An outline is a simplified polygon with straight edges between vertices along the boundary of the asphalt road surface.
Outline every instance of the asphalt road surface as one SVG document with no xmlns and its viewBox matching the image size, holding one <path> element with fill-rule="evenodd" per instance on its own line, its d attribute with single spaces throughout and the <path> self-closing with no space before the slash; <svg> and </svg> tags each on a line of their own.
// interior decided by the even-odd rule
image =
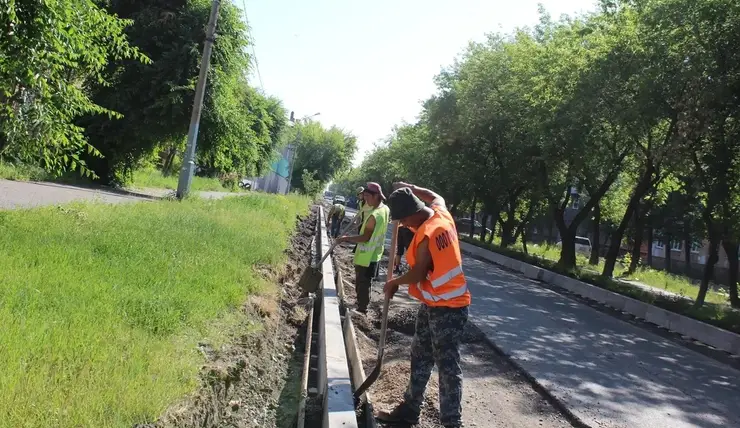
<svg viewBox="0 0 740 428">
<path fill-rule="evenodd" d="M 473 298 L 471 318 L 491 340 L 547 389 L 581 420 L 592 427 L 635 428 L 719 428 L 740 427 L 740 372 L 661 337 L 539 286 L 536 282 L 490 264 L 465 257 L 464 269 Z"/>
<path fill-rule="evenodd" d="M 464 256 L 464 270 L 472 294 L 471 319 L 496 346 L 504 352 L 580 420 L 592 428 L 719 428 L 740 427 L 740 372 L 715 360 L 681 346 L 669 340 L 539 286 L 537 282 L 494 265 Z M 386 240 L 386 247 L 390 242 L 390 232 Z M 494 400 L 490 408 L 497 408 Z"/>
<path fill-rule="evenodd" d="M 94 200 L 109 203 L 125 203 L 142 201 L 143 199 L 111 192 L 80 187 L 52 183 L 26 182 L 0 180 L 0 209 L 10 209 L 29 208 L 46 205 L 62 204 L 80 200 Z"/>
</svg>

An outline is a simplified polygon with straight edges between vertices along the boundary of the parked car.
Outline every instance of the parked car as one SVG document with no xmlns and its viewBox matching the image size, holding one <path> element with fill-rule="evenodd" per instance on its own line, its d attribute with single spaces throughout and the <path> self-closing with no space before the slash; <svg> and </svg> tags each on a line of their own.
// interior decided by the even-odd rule
<svg viewBox="0 0 740 428">
<path fill-rule="evenodd" d="M 587 254 L 591 254 L 592 247 L 589 238 L 576 236 L 575 241 L 575 248 L 576 252 Z M 562 247 L 562 241 L 558 241 L 555 246 Z"/>
<path fill-rule="evenodd" d="M 456 218 L 455 223 L 458 233 L 462 233 L 469 234 L 470 232 L 470 218 Z M 476 220 L 474 224 L 474 234 L 480 235 L 483 229 L 483 226 L 480 222 Z M 485 227 L 486 235 L 489 235 L 491 232 L 491 230 Z"/>
<path fill-rule="evenodd" d="M 238 183 L 238 187 L 247 190 L 251 190 L 253 187 L 253 182 L 246 178 L 242 178 Z"/>
</svg>

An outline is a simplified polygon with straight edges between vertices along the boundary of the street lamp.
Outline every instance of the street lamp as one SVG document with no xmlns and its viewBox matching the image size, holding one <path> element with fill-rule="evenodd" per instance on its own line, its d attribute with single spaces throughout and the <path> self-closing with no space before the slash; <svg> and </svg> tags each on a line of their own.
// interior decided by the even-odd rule
<svg viewBox="0 0 740 428">
<path fill-rule="evenodd" d="M 287 186 L 286 194 L 290 193 L 291 187 L 292 178 L 294 166 L 295 155 L 297 148 L 296 144 L 300 138 L 300 128 L 298 128 L 298 133 L 295 142 L 290 144 L 288 147 L 291 153 L 290 168 Z M 296 123 L 300 124 L 301 122 L 313 117 L 320 115 L 320 112 L 310 115 L 305 116 L 299 119 L 294 119 L 294 112 L 291 111 L 290 120 L 291 123 Z"/>
</svg>

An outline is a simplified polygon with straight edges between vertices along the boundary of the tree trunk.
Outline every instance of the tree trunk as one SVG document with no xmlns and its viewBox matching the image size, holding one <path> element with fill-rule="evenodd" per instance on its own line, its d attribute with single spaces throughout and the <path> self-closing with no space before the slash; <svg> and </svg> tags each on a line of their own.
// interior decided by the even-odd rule
<svg viewBox="0 0 740 428">
<path fill-rule="evenodd" d="M 634 213 L 634 222 L 635 234 L 631 251 L 631 256 L 630 265 L 628 268 L 628 274 L 635 273 L 640 262 L 642 239 L 643 241 L 644 225 L 644 212 L 641 212 L 639 204 Z"/>
<path fill-rule="evenodd" d="M 496 216 L 492 215 L 491 228 L 491 233 L 488 238 L 488 243 L 492 245 L 496 232 L 497 221 L 496 219 L 501 216 L 497 212 Z"/>
<path fill-rule="evenodd" d="M 707 228 L 710 230 L 709 235 L 709 257 L 704 268 L 704 272 L 697 298 L 693 307 L 697 308 L 702 307 L 705 301 L 706 295 L 708 291 L 709 283 L 712 281 L 714 272 L 714 267 L 718 260 L 718 255 L 719 239 L 716 233 L 710 231 L 713 229 L 711 226 Z"/>
<path fill-rule="evenodd" d="M 648 162 L 644 172 L 634 189 L 623 217 L 618 227 L 611 235 L 610 244 L 605 260 L 605 265 L 601 275 L 608 277 L 612 277 L 616 263 L 618 257 L 622 239 L 632 217 L 634 212 L 643 196 L 649 191 L 655 170 L 652 162 Z"/>
<path fill-rule="evenodd" d="M 647 230 L 647 263 L 648 267 L 652 267 L 653 263 L 653 245 L 654 239 L 653 235 L 654 231 L 652 225 L 648 225 Z"/>
<path fill-rule="evenodd" d="M 482 216 L 482 221 L 481 219 L 482 227 L 482 228 L 480 236 L 480 240 L 484 242 L 487 234 L 486 231 L 486 225 L 488 221 L 489 214 L 485 212 L 484 212 Z"/>
<path fill-rule="evenodd" d="M 561 247 L 560 256 L 557 264 L 562 268 L 570 270 L 576 267 L 575 236 L 576 232 L 567 226 L 562 211 L 557 208 L 557 206 L 553 206 L 554 219 L 560 235 Z"/>
<path fill-rule="evenodd" d="M 521 234 L 523 251 L 525 255 L 528 255 L 527 240 L 527 229 L 526 225 L 522 228 L 522 232 Z"/>
<path fill-rule="evenodd" d="M 600 204 L 594 205 L 594 214 L 592 228 L 591 247 L 592 245 L 589 261 L 589 265 L 598 265 L 599 261 L 600 239 L 600 227 L 601 215 Z"/>
<path fill-rule="evenodd" d="M 672 235 L 669 233 L 664 236 L 664 268 L 667 273 L 671 273 L 672 265 L 672 251 L 671 247 Z"/>
<path fill-rule="evenodd" d="M 728 284 L 731 307 L 740 308 L 740 299 L 738 295 L 738 264 L 739 266 L 738 255 L 739 251 L 738 247 L 738 243 L 727 240 L 722 240 L 722 245 L 727 256 L 729 265 Z"/>
<path fill-rule="evenodd" d="M 684 271 L 686 276 L 691 276 L 691 254 L 692 242 L 690 234 L 685 234 L 684 247 L 684 264 L 685 262 Z"/>
<path fill-rule="evenodd" d="M 470 217 L 470 227 L 469 231 L 471 239 L 472 238 L 474 238 L 475 234 L 475 214 L 476 206 L 477 202 L 475 197 L 474 196 L 473 201 L 471 206 Z"/>
</svg>

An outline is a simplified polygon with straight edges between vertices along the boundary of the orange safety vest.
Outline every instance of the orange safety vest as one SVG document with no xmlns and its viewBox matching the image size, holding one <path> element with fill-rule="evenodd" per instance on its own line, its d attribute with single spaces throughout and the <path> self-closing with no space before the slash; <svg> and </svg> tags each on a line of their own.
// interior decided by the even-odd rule
<svg viewBox="0 0 740 428">
<path fill-rule="evenodd" d="M 418 228 L 410 245 L 407 254 L 407 261 L 412 268 L 415 264 L 417 246 L 427 237 L 429 241 L 428 246 L 431 256 L 433 265 L 425 280 L 418 283 L 409 285 L 409 294 L 429 306 L 458 308 L 470 305 L 471 297 L 462 268 L 462 261 L 457 232 L 453 218 L 447 210 L 437 207 L 432 207 L 436 213 Z"/>
</svg>

